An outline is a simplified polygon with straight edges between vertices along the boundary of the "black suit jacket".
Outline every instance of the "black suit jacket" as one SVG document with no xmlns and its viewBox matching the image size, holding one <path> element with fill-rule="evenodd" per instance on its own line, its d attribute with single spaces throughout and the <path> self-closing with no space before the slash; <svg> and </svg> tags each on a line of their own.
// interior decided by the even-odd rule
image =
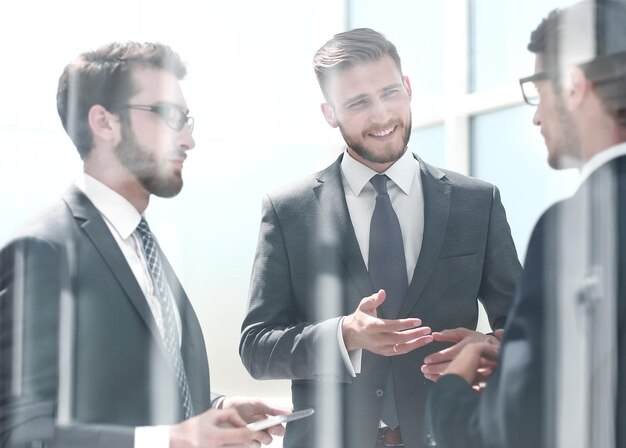
<svg viewBox="0 0 626 448">
<path fill-rule="evenodd" d="M 554 425 L 546 425 L 553 415 L 556 384 L 564 379 L 558 376 L 556 357 L 557 351 L 553 351 L 557 321 L 555 296 L 576 301 L 576 296 L 563 294 L 563 289 L 579 288 L 589 270 L 577 270 L 576 266 L 584 266 L 586 259 L 573 260 L 563 253 L 571 253 L 572 247 L 585 250 L 594 264 L 600 263 L 602 258 L 594 255 L 599 247 L 594 241 L 609 217 L 615 220 L 616 279 L 618 375 L 616 429 L 617 447 L 626 447 L 626 179 L 626 157 L 620 157 L 606 164 L 592 174 L 572 197 L 556 204 L 546 211 L 539 220 L 530 239 L 525 264 L 500 350 L 500 362 L 482 394 L 476 394 L 458 375 L 443 376 L 432 389 L 427 406 L 427 437 L 432 446 L 448 448 L 461 447 L 466 448 L 489 447 L 507 448 L 550 447 L 544 442 L 550 440 Z M 612 210 L 609 214 L 603 203 L 608 198 L 607 179 L 614 179 L 613 186 L 616 200 Z M 564 272 L 568 275 L 563 276 L 564 284 L 557 281 L 557 272 Z M 603 271 L 610 268 L 599 264 Z M 578 396 L 576 391 L 567 392 Z"/>
<path fill-rule="evenodd" d="M 0 253 L 0 445 L 19 446 L 32 440 L 42 440 L 54 446 L 132 447 L 135 426 L 177 423 L 183 418 L 174 374 L 166 355 L 159 332 L 145 298 L 120 249 L 99 213 L 83 193 L 73 187 L 59 203 L 9 242 Z M 208 363 L 201 328 L 187 297 L 167 260 L 163 257 L 164 268 L 182 319 L 182 351 L 195 412 L 200 413 L 211 406 Z"/>
<path fill-rule="evenodd" d="M 354 378 L 349 377 L 340 355 L 337 334 L 340 317 L 354 312 L 362 298 L 375 293 L 353 229 L 344 194 L 339 158 L 332 166 L 299 183 L 270 194 L 264 201 L 262 222 L 251 282 L 248 312 L 242 327 L 240 353 L 244 364 L 253 377 L 261 379 L 291 379 L 294 409 L 318 408 L 313 417 L 288 424 L 284 443 L 286 447 L 315 446 L 374 447 L 385 394 L 395 393 L 405 447 L 421 446 L 423 408 L 430 384 L 419 371 L 425 356 L 444 347 L 435 343 L 402 356 L 384 357 L 363 350 L 362 371 Z M 408 293 L 398 317 L 418 317 L 434 330 L 461 327 L 475 328 L 478 315 L 477 297 L 484 303 L 493 329 L 503 326 L 513 295 L 515 280 L 520 268 L 498 191 L 493 185 L 451 172 L 442 171 L 419 160 L 424 198 L 424 229 L 423 244 Z M 393 368 L 396 391 L 385 391 L 388 372 Z"/>
</svg>

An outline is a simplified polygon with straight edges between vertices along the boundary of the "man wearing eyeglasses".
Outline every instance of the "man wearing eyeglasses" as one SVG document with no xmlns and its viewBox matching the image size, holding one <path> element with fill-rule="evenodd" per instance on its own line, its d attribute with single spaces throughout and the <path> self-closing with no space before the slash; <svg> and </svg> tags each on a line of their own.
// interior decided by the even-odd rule
<svg viewBox="0 0 626 448">
<path fill-rule="evenodd" d="M 208 365 L 202 331 L 190 302 L 143 216 L 151 195 L 170 198 L 182 191 L 182 170 L 189 151 L 194 148 L 193 125 L 179 82 L 187 73 L 177 54 L 163 44 L 112 44 L 80 55 L 61 75 L 57 95 L 58 112 L 65 129 L 82 157 L 84 172 L 59 203 L 22 230 L 0 251 L 0 447 L 58 446 L 63 447 L 250 447 L 268 443 L 284 430 L 280 425 L 266 432 L 249 430 L 245 424 L 283 411 L 255 399 L 219 396 L 210 392 Z"/>
<path fill-rule="evenodd" d="M 532 122 L 541 129 L 548 152 L 548 164 L 556 170 L 577 165 L 581 170 L 581 184 L 573 196 L 550 207 L 537 222 L 528 246 L 525 268 L 518 285 L 514 306 L 506 326 L 501 346 L 482 343 L 469 343 L 450 364 L 433 388 L 427 406 L 428 418 L 427 431 L 430 444 L 442 448 L 511 447 L 607 447 L 626 447 L 626 243 L 626 28 L 626 5 L 618 2 L 585 1 L 564 9 L 551 12 L 532 34 L 528 49 L 536 55 L 535 75 L 520 80 L 525 101 L 537 108 Z M 479 367 L 500 360 L 481 395 L 471 388 L 480 380 Z M 583 48 L 596 48 L 595 54 L 585 55 Z"/>
</svg>

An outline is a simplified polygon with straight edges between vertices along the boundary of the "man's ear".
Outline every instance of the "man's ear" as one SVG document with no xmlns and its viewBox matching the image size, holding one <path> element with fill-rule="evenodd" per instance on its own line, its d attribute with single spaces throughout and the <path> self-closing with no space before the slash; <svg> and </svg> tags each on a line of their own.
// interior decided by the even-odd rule
<svg viewBox="0 0 626 448">
<path fill-rule="evenodd" d="M 591 83 L 587 78 L 583 70 L 578 66 L 573 66 L 568 69 L 566 77 L 564 81 L 564 92 L 567 106 L 570 111 L 574 110 L 582 104 L 585 98 L 589 93 L 591 88 Z"/>
<path fill-rule="evenodd" d="M 403 83 L 410 100 L 412 97 L 412 91 L 409 78 L 407 77 L 409 76 L 403 76 Z"/>
<path fill-rule="evenodd" d="M 335 115 L 335 112 L 331 105 L 327 103 L 322 103 L 321 105 L 321 109 L 327 122 L 331 127 L 336 128 L 338 127 L 338 122 Z"/>
<path fill-rule="evenodd" d="M 120 127 L 119 119 L 117 118 L 102 105 L 96 104 L 89 109 L 88 116 L 88 121 L 94 140 L 102 140 L 107 141 L 115 139 Z"/>
</svg>

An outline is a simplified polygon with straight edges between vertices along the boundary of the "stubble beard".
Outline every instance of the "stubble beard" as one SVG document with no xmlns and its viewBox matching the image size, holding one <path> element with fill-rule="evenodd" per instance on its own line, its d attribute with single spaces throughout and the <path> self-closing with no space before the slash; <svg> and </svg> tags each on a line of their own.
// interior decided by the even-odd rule
<svg viewBox="0 0 626 448">
<path fill-rule="evenodd" d="M 406 152 L 411 133 L 412 123 L 412 119 L 410 115 L 405 127 L 402 146 L 398 148 L 378 154 L 374 151 L 369 149 L 363 144 L 362 139 L 358 140 L 350 136 L 340 122 L 338 125 L 341 133 L 346 145 L 362 158 L 372 163 L 380 164 L 393 163 L 400 159 L 404 154 Z"/>
<path fill-rule="evenodd" d="M 144 187 L 149 193 L 159 197 L 168 198 L 176 196 L 182 189 L 183 185 L 182 174 L 179 172 L 167 172 L 155 156 L 140 145 L 137 141 L 128 124 L 122 123 L 121 134 L 122 138 L 115 150 L 117 156 L 120 163 L 130 171 Z"/>
<path fill-rule="evenodd" d="M 576 167 L 580 165 L 582 156 L 581 151 L 581 144 L 578 131 L 570 113 L 565 107 L 562 101 L 558 99 L 555 105 L 558 116 L 560 134 L 558 141 L 554 142 L 555 146 L 552 151 L 549 151 L 548 158 L 548 163 L 551 168 L 558 170 L 566 169 Z"/>
</svg>

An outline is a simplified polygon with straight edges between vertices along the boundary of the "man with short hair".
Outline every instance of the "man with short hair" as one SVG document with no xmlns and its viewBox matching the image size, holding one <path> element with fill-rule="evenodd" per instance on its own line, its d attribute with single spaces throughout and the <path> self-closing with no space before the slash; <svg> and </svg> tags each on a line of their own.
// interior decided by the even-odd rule
<svg viewBox="0 0 626 448">
<path fill-rule="evenodd" d="M 256 399 L 222 397 L 210 391 L 208 364 L 202 330 L 186 294 L 153 235 L 144 216 L 151 195 L 174 197 L 183 187 L 182 170 L 187 154 L 195 145 L 192 135 L 193 124 L 179 81 L 187 72 L 178 55 L 165 45 L 131 43 L 113 44 L 80 55 L 61 74 L 57 95 L 58 110 L 62 123 L 82 158 L 84 174 L 67 192 L 61 201 L 13 237 L 0 251 L 0 446 L 5 447 L 57 446 L 62 447 L 183 447 L 258 446 L 273 439 L 268 432 L 249 430 L 245 423 L 283 412 Z M 272 430 L 272 434 L 282 434 L 281 426 Z"/>
<path fill-rule="evenodd" d="M 289 424 L 284 441 L 285 447 L 328 447 L 421 446 L 421 424 L 425 398 L 430 385 L 418 371 L 424 356 L 445 346 L 431 341 L 430 330 L 461 327 L 476 329 L 479 299 L 484 303 L 493 329 L 503 327 L 520 267 L 496 186 L 427 164 L 407 150 L 411 131 L 411 87 L 408 77 L 404 76 L 395 46 L 375 30 L 357 29 L 335 35 L 315 54 L 314 67 L 326 101 L 321 107 L 327 123 L 341 132 L 346 144 L 345 152 L 328 168 L 298 183 L 269 194 L 264 201 L 260 234 L 252 276 L 247 317 L 243 322 L 240 352 L 244 365 L 255 379 L 291 379 L 294 409 L 317 408 L 314 417 Z"/>
<path fill-rule="evenodd" d="M 537 107 L 532 123 L 540 127 L 547 148 L 549 165 L 556 169 L 577 166 L 581 167 L 581 184 L 573 196 L 552 206 L 541 216 L 532 233 L 522 274 L 500 348 L 486 343 L 469 343 L 450 364 L 431 391 L 427 407 L 428 416 L 427 431 L 430 444 L 441 448 L 614 447 L 626 447 L 626 290 L 623 282 L 626 277 L 626 39 L 626 5 L 619 2 L 584 1 L 564 9 L 552 11 L 532 33 L 528 49 L 536 55 L 535 74 L 520 81 L 526 102 Z M 500 361 L 480 395 L 474 391 L 480 365 Z M 582 48 L 597 48 L 595 55 L 580 54 Z"/>
</svg>

